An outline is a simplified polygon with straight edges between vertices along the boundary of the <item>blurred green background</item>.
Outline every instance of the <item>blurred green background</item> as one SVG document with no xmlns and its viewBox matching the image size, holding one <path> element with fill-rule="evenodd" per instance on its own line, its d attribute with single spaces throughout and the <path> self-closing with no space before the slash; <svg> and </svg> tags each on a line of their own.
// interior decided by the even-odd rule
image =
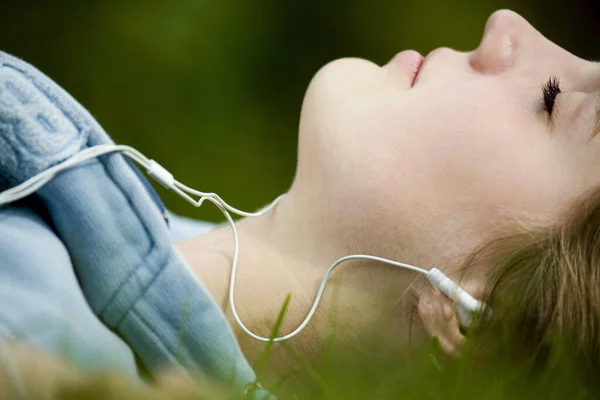
<svg viewBox="0 0 600 400">
<path fill-rule="evenodd" d="M 288 188 L 293 178 L 296 160 L 297 127 L 301 102 L 310 79 L 323 64 L 340 57 L 359 56 L 383 64 L 401 49 L 413 48 L 424 54 L 441 45 L 469 51 L 479 44 L 486 19 L 496 9 L 509 8 L 519 12 L 550 39 L 581 57 L 597 59 L 600 51 L 600 3 L 581 0 L 565 2 L 537 0 L 424 1 L 280 0 L 235 1 L 231 0 L 57 0 L 3 2 L 0 17 L 0 48 L 34 64 L 73 94 L 100 122 L 118 143 L 132 145 L 170 169 L 180 181 L 200 190 L 217 192 L 229 203 L 246 211 L 263 205 Z M 169 207 L 178 213 L 205 219 L 222 220 L 217 209 L 196 210 L 166 191 L 159 190 Z"/>
</svg>

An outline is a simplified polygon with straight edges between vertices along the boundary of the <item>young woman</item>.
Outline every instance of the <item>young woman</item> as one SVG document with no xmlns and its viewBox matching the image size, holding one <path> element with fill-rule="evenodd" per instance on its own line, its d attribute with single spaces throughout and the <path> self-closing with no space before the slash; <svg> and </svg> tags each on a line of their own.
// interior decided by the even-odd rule
<svg viewBox="0 0 600 400">
<path fill-rule="evenodd" d="M 333 261 L 347 254 L 372 254 L 430 269 L 436 267 L 455 279 L 474 296 L 487 302 L 493 313 L 507 304 L 518 334 L 534 353 L 552 337 L 562 336 L 573 353 L 598 355 L 600 295 L 596 245 L 598 223 L 594 191 L 600 178 L 598 106 L 600 67 L 595 63 L 582 60 L 553 44 L 513 11 L 498 11 L 489 18 L 480 45 L 470 53 L 441 48 L 424 57 L 413 51 L 403 51 L 382 67 L 358 58 L 333 61 L 317 73 L 308 88 L 301 113 L 297 175 L 286 197 L 269 214 L 239 221 L 240 257 L 236 287 L 237 308 L 244 323 L 258 334 L 268 336 L 287 293 L 293 293 L 280 333 L 288 333 L 305 318 L 325 270 Z M 39 196 L 49 210 L 51 222 L 69 251 L 88 302 L 104 324 L 120 333 L 149 369 L 160 351 L 146 358 L 140 352 L 164 340 L 135 345 L 151 335 L 140 327 L 144 318 L 168 321 L 171 327 L 183 327 L 196 310 L 186 311 L 184 300 L 169 302 L 183 291 L 194 297 L 194 286 L 183 286 L 151 268 L 147 275 L 163 280 L 160 289 L 131 315 L 131 302 L 153 289 L 145 280 L 131 300 L 117 291 L 104 291 L 100 301 L 91 297 L 115 270 L 122 268 L 119 246 L 139 249 L 165 240 L 164 235 L 147 243 L 137 243 L 137 230 L 116 222 L 103 232 L 98 226 L 122 207 L 139 207 L 130 198 L 114 203 L 105 191 L 93 191 L 104 174 L 119 175 L 121 166 L 105 167 L 113 158 L 99 162 L 94 176 L 83 167 L 65 174 L 64 182 L 40 191 Z M 405 346 L 408 336 L 437 336 L 446 352 L 459 353 L 464 338 L 451 300 L 415 274 L 372 262 L 355 261 L 335 273 L 338 284 L 328 289 L 312 323 L 290 343 L 309 358 L 335 326 L 335 339 L 349 348 L 360 346 L 381 316 L 391 316 L 388 329 L 398 337 L 398 346 Z M 227 297 L 233 243 L 227 227 L 175 242 L 175 246 L 219 306 L 230 315 Z M 81 139 L 76 130 L 55 153 L 101 143 L 94 124 L 89 138 Z M 244 355 L 254 364 L 264 346 L 237 332 Z M 28 178 L 9 162 L 16 157 L 5 156 L 0 163 L 4 176 L 12 185 Z M 207 323 L 190 323 L 183 336 L 194 337 Z M 147 234 L 161 229 L 156 222 L 161 214 L 155 210 L 153 223 L 142 224 Z M 65 194 L 85 178 L 88 186 L 70 197 Z M 93 192 L 94 203 L 78 204 Z M 177 309 L 177 318 L 169 322 L 169 310 Z M 130 259 L 153 252 L 136 250 Z M 131 284 L 130 274 L 115 285 Z M 42 169 L 36 160 L 30 174 Z M 191 349 L 190 359 L 203 358 Z M 219 341 L 209 335 L 197 340 Z M 73 221 L 80 213 L 87 222 Z M 193 280 L 198 292 L 203 285 Z M 104 247 L 100 257 L 95 249 Z"/>
<path fill-rule="evenodd" d="M 498 11 L 488 19 L 480 45 L 469 53 L 440 48 L 423 58 L 414 51 L 403 51 L 382 67 L 361 59 L 341 59 L 326 65 L 314 78 L 307 91 L 301 113 L 297 175 L 290 190 L 277 208 L 264 217 L 244 220 L 239 225 L 241 252 L 236 292 L 242 319 L 265 336 L 270 331 L 264 320 L 273 321 L 287 292 L 293 293 L 290 308 L 281 332 L 289 332 L 303 320 L 325 271 L 334 260 L 348 254 L 372 254 L 427 268 L 437 267 L 461 281 L 475 297 L 487 298 L 486 285 L 500 272 L 490 260 L 464 272 L 464 261 L 482 245 L 512 234 L 531 232 L 537 241 L 561 240 L 550 235 L 552 228 L 573 236 L 575 247 L 552 250 L 544 244 L 535 249 L 537 263 L 524 270 L 503 266 L 501 271 L 519 274 L 528 291 L 514 291 L 514 295 L 542 330 L 571 332 L 586 343 L 599 335 L 596 255 L 595 242 L 578 242 L 579 229 L 596 229 L 594 220 L 564 230 L 562 223 L 571 220 L 573 209 L 600 182 L 600 143 L 593 138 L 600 129 L 599 111 L 600 68 L 597 63 L 581 60 L 548 40 L 519 15 L 510 11 Z M 445 350 L 456 353 L 464 340 L 450 300 L 410 273 L 375 263 L 356 261 L 343 272 L 337 296 L 323 301 L 318 317 L 297 340 L 307 353 L 322 340 L 332 319 L 329 310 L 335 306 L 335 320 L 344 326 L 334 336 L 352 346 L 359 346 L 365 331 L 383 310 L 396 310 L 391 329 L 406 338 L 411 305 L 417 309 L 418 320 L 429 335 L 437 336 Z M 199 277 L 226 309 L 231 243 L 229 230 L 225 228 L 176 244 Z M 417 302 L 398 302 L 412 282 Z M 576 212 L 593 212 L 594 202 L 577 207 Z M 516 246 L 502 251 L 516 252 L 530 242 L 517 241 Z M 255 342 L 240 336 L 242 346 L 251 348 Z M 511 274 L 491 283 L 513 282 Z M 536 237 L 540 229 L 548 229 L 548 237 Z M 412 323 L 414 333 L 420 323 Z"/>
</svg>

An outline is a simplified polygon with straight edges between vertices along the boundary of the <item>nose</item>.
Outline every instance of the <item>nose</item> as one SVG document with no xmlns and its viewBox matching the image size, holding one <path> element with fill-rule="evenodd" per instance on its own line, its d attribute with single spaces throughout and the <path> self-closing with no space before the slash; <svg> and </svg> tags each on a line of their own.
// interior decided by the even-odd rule
<svg viewBox="0 0 600 400">
<path fill-rule="evenodd" d="M 527 21 L 515 12 L 508 10 L 500 10 L 493 13 L 487 20 L 482 40 L 479 46 L 472 54 L 470 58 L 470 63 L 473 69 L 479 72 L 487 74 L 496 74 L 504 72 L 514 67 L 520 52 L 522 52 L 526 41 L 530 35 L 530 31 L 536 32 Z"/>
</svg>

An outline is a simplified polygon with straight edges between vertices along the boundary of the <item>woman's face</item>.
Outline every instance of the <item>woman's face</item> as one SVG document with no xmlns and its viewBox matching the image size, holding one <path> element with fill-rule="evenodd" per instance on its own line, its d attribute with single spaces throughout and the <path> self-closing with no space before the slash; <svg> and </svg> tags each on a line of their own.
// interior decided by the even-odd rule
<svg viewBox="0 0 600 400">
<path fill-rule="evenodd" d="M 328 64 L 315 76 L 306 93 L 301 116 L 298 171 L 295 184 L 315 193 L 332 208 L 343 210 L 337 223 L 347 229 L 368 229 L 370 239 L 389 242 L 390 235 L 402 235 L 408 241 L 436 238 L 434 247 L 468 234 L 478 235 L 508 220 L 549 222 L 569 207 L 574 199 L 600 180 L 600 135 L 595 139 L 599 117 L 600 68 L 598 64 L 580 59 L 547 40 L 517 13 L 499 10 L 489 18 L 479 47 L 470 52 L 460 52 L 445 48 L 434 50 L 424 60 L 415 52 L 401 52 L 382 68 L 362 59 L 341 59 Z M 544 100 L 542 88 L 553 76 L 558 79 L 561 92 L 554 100 L 551 84 Z M 364 239 L 357 238 L 355 245 L 360 247 Z"/>
</svg>

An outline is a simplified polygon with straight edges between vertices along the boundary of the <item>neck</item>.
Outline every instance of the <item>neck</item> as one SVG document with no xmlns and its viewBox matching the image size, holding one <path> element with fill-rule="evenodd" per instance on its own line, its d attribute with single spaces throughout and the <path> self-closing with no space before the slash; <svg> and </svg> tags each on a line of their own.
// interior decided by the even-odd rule
<svg viewBox="0 0 600 400">
<path fill-rule="evenodd" d="M 325 204 L 317 207 L 291 192 L 270 212 L 260 217 L 243 219 L 237 223 L 240 249 L 235 289 L 236 308 L 243 323 L 255 334 L 268 337 L 287 295 L 291 293 L 291 300 L 278 336 L 289 333 L 302 323 L 311 306 L 325 272 L 334 261 L 346 255 L 361 252 L 374 255 L 382 255 L 347 245 L 344 235 L 337 234 L 335 223 Z M 340 344 L 355 347 L 372 326 L 381 325 L 382 318 L 386 317 L 396 337 L 409 337 L 408 317 L 412 317 L 411 302 L 404 301 L 406 292 L 415 277 L 414 273 L 383 264 L 361 261 L 349 261 L 337 269 L 331 277 L 315 316 L 304 330 L 289 342 L 305 357 L 310 358 L 315 355 L 324 339 L 334 326 L 344 328 L 335 330 L 333 339 Z M 207 234 L 176 244 L 194 271 L 227 314 L 237 335 L 243 350 L 252 364 L 258 360 L 265 345 L 249 337 L 237 326 L 232 316 L 228 296 L 233 248 L 232 234 L 229 225 Z M 287 362 L 281 354 L 281 362 Z"/>
</svg>

